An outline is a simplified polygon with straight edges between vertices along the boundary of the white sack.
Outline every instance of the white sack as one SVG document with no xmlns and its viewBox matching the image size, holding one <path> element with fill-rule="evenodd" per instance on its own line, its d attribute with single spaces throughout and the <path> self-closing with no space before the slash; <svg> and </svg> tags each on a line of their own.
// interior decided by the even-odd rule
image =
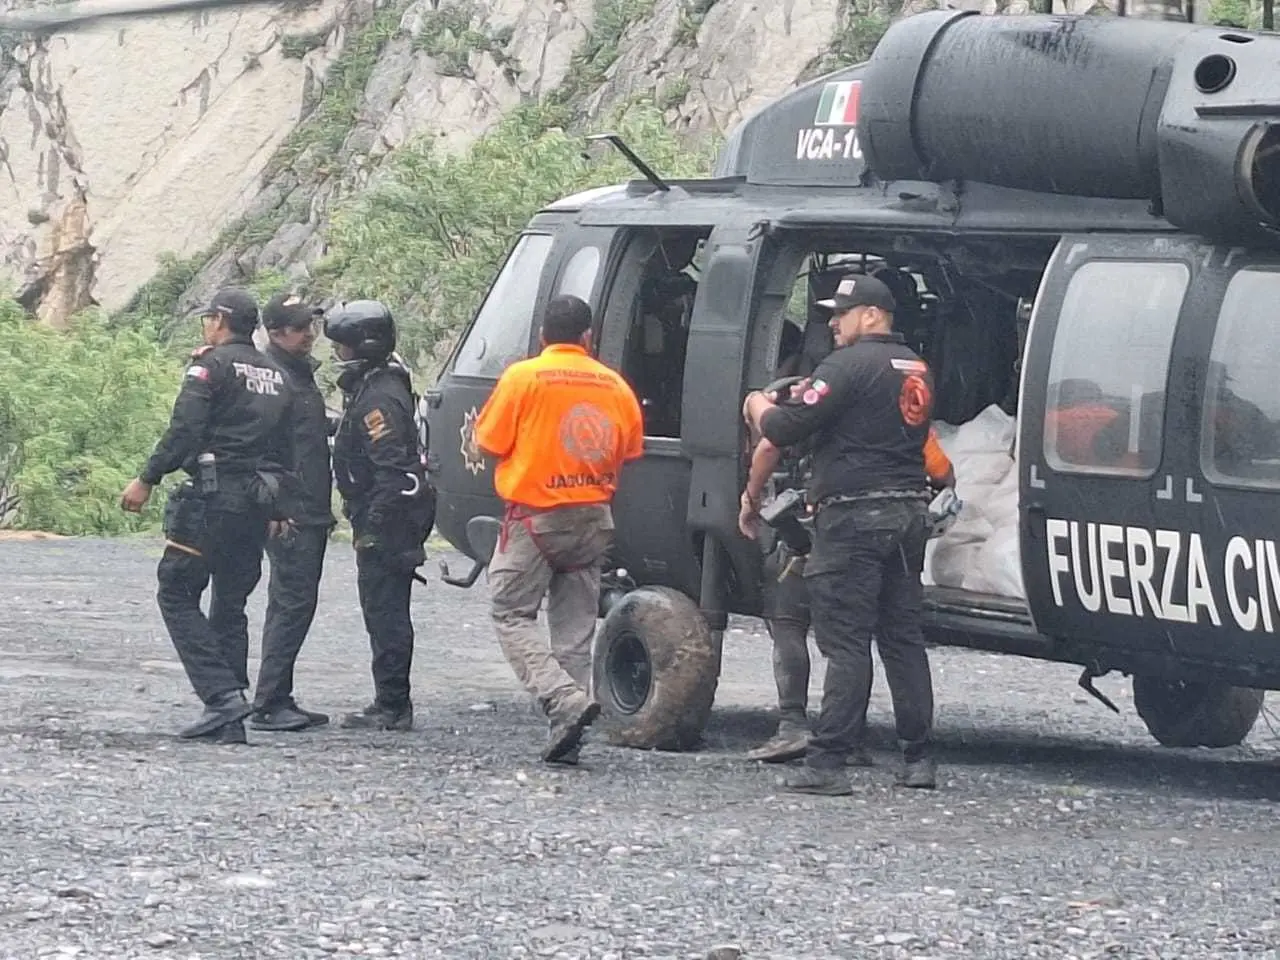
<svg viewBox="0 0 1280 960">
<path fill-rule="evenodd" d="M 1015 420 L 993 404 L 968 423 L 956 426 L 942 422 L 934 423 L 940 444 L 952 462 L 956 475 L 956 492 L 965 504 L 954 525 L 941 537 L 931 541 L 925 560 L 923 583 L 1022 598 L 1026 598 L 1021 579 L 1018 537 L 1018 480 L 1015 462 L 1009 453 L 1015 434 Z"/>
</svg>

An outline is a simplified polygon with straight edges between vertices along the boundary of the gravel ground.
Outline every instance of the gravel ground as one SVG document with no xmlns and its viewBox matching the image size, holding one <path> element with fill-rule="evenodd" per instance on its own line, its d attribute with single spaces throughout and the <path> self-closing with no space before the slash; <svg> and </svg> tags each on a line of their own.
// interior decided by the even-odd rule
<svg viewBox="0 0 1280 960">
<path fill-rule="evenodd" d="M 871 708 L 877 768 L 856 772 L 853 798 L 797 798 L 778 790 L 780 770 L 746 764 L 740 754 L 772 729 L 768 638 L 747 621 L 726 636 L 725 673 L 705 750 L 679 756 L 587 745 L 581 769 L 547 769 L 536 761 L 546 728 L 532 715 L 487 627 L 484 581 L 468 592 L 438 584 L 417 589 L 416 732 L 400 735 L 319 730 L 301 734 L 251 734 L 249 748 L 186 744 L 172 737 L 198 710 L 155 611 L 153 541 L 0 543 L 0 830 L 0 957 L 290 958 L 386 956 L 472 958 L 701 958 L 718 945 L 735 945 L 748 958 L 1079 957 L 1274 957 L 1280 949 L 1280 878 L 1274 834 L 1280 751 L 1265 723 L 1239 750 L 1171 752 L 1155 746 L 1133 713 L 1126 681 L 1114 676 L 1098 684 L 1123 707 L 1119 718 L 1078 690 L 1072 668 L 959 651 L 934 652 L 943 787 L 935 793 L 903 793 L 892 786 L 891 712 L 881 678 Z M 332 545 L 320 615 L 299 664 L 297 688 L 303 705 L 332 712 L 361 707 L 370 696 L 367 643 L 359 617 L 349 545 Z M 251 624 L 260 628 L 264 589 L 251 602 Z"/>
</svg>

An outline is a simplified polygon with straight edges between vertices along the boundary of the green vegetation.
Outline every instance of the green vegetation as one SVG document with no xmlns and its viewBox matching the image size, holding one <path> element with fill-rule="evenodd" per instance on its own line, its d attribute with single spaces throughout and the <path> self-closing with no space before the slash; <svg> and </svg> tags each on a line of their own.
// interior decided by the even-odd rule
<svg viewBox="0 0 1280 960">
<path fill-rule="evenodd" d="M 337 159 L 338 152 L 355 122 L 368 81 L 386 44 L 398 34 L 405 6 L 405 2 L 396 2 L 379 9 L 368 23 L 354 30 L 343 51 L 328 69 L 324 82 L 324 94 L 316 108 L 287 138 L 264 171 L 264 180 L 289 167 L 305 152 L 311 149 L 320 168 Z"/>
<path fill-rule="evenodd" d="M 674 39 L 676 46 L 696 46 L 697 35 L 707 15 L 715 4 L 716 0 L 684 0 L 681 9 Z"/>
<path fill-rule="evenodd" d="M 0 298 L 0 454 L 7 465 L 0 469 L 0 479 L 6 487 L 16 483 L 19 493 L 17 526 L 72 535 L 106 535 L 157 529 L 165 496 L 158 489 L 142 517 L 124 513 L 118 506 L 119 494 L 140 469 L 166 425 L 183 366 L 140 331 L 109 329 L 100 316 L 90 312 L 75 318 L 67 332 L 57 332 L 28 318 L 12 298 Z"/>
<path fill-rule="evenodd" d="M 510 27 L 491 31 L 481 20 L 481 14 L 473 0 L 464 1 L 423 13 L 422 25 L 414 38 L 414 48 L 431 56 L 436 62 L 438 72 L 445 76 L 475 78 L 469 62 L 473 53 L 487 53 L 512 77 L 519 67 L 506 51 L 514 32 Z"/>
<path fill-rule="evenodd" d="M 593 26 L 586 40 L 572 58 L 564 82 L 543 101 L 550 125 L 569 126 L 574 118 L 574 108 L 587 96 L 604 83 L 606 73 L 619 56 L 619 46 L 627 30 L 634 24 L 652 14 L 656 0 L 595 0 Z"/>
<path fill-rule="evenodd" d="M 1224 26 L 1232 26 L 1243 29 L 1262 29 L 1262 3 L 1255 3 L 1250 0 L 1213 0 L 1209 6 L 1209 22 Z"/>
<path fill-rule="evenodd" d="M 691 90 L 690 82 L 686 76 L 680 76 L 674 78 L 662 87 L 659 96 L 659 106 L 665 111 L 679 106 L 685 102 Z"/>
<path fill-rule="evenodd" d="M 307 53 L 325 46 L 328 36 L 328 30 L 319 30 L 309 33 L 286 35 L 281 38 L 280 45 L 281 52 L 284 57 L 294 59 L 303 59 Z"/>
<path fill-rule="evenodd" d="M 808 64 L 800 77 L 802 81 L 812 79 L 838 69 L 866 61 L 889 26 L 902 12 L 905 0 L 847 0 L 843 7 L 837 32 L 828 50 Z"/>
<path fill-rule="evenodd" d="M 550 125 L 545 111 L 529 105 L 512 113 L 461 156 L 443 154 L 429 135 L 404 146 L 393 155 L 379 185 L 334 213 L 329 233 L 330 254 L 312 270 L 321 287 L 339 297 L 376 295 L 396 304 L 403 321 L 406 357 L 422 359 L 440 339 L 454 335 L 474 312 L 511 245 L 532 214 L 553 199 L 596 186 L 628 180 L 638 175 L 625 160 L 612 151 L 585 158 L 582 138 Z M 660 111 L 651 103 L 640 103 L 608 120 L 653 167 L 670 177 L 705 175 L 710 167 L 710 152 L 691 153 L 665 128 Z"/>
<path fill-rule="evenodd" d="M 328 256 L 313 268 L 312 292 L 344 297 L 377 296 L 393 303 L 402 321 L 404 354 L 420 364 L 469 321 L 516 237 L 536 210 L 560 196 L 638 176 L 626 160 L 602 144 L 588 153 L 577 122 L 582 102 L 602 81 L 628 28 L 651 12 L 655 0 L 596 0 L 594 32 L 575 56 L 565 85 L 542 102 L 524 104 L 462 154 L 449 154 L 428 134 L 392 153 L 373 189 L 345 200 L 332 213 Z M 113 318 L 93 309 L 75 318 L 65 333 L 37 325 L 12 298 L 0 299 L 0 512 L 16 484 L 20 497 L 15 524 L 74 536 L 157 531 L 165 497 L 160 489 L 141 518 L 120 511 L 117 498 L 163 433 L 188 350 L 199 340 L 199 325 L 178 316 L 178 305 L 205 265 L 225 251 L 246 249 L 266 240 L 295 212 L 285 202 L 272 211 L 231 225 L 191 258 L 162 257 L 157 272 Z M 397 0 L 353 32 L 326 77 L 320 102 L 285 142 L 265 173 L 268 178 L 306 158 L 321 177 L 336 160 L 357 115 L 369 77 L 387 42 L 397 35 L 405 2 Z M 619 131 L 660 173 L 675 178 L 707 174 L 715 144 L 691 151 L 665 126 L 661 113 L 687 96 L 688 83 L 677 77 L 652 99 L 632 103 L 591 126 Z M 462 74 L 472 52 L 487 53 L 509 70 L 509 31 L 491 29 L 466 1 L 427 14 L 413 44 Z M 246 284 L 263 300 L 287 285 L 284 275 L 266 271 Z M 283 38 L 282 55 L 301 57 L 325 40 L 318 34 Z M 688 0 L 691 15 L 704 16 L 711 0 Z"/>
</svg>

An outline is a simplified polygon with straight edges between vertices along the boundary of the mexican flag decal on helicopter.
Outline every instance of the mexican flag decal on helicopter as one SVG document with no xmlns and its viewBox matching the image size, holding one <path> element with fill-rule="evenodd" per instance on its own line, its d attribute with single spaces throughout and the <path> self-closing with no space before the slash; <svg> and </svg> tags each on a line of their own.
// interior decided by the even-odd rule
<svg viewBox="0 0 1280 960">
<path fill-rule="evenodd" d="M 860 97 L 860 81 L 829 82 L 825 85 L 820 98 L 814 123 L 818 126 L 851 126 L 856 124 Z"/>
<path fill-rule="evenodd" d="M 827 82 L 820 96 L 813 126 L 798 131 L 796 160 L 862 160 L 862 155 L 856 128 L 860 94 L 860 80 Z M 842 133 L 832 128 L 846 127 Z"/>
</svg>

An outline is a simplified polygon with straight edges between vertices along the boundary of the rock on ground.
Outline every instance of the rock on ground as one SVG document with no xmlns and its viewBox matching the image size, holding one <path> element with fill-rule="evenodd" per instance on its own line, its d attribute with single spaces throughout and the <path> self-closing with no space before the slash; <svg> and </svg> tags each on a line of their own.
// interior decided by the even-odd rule
<svg viewBox="0 0 1280 960">
<path fill-rule="evenodd" d="M 705 750 L 676 756 L 588 745 L 582 769 L 550 770 L 536 761 L 545 730 L 516 685 L 488 627 L 484 581 L 468 593 L 438 583 L 415 592 L 417 730 L 407 735 L 347 733 L 332 727 L 303 734 L 250 734 L 250 747 L 183 744 L 171 735 L 197 711 L 153 606 L 156 542 L 70 540 L 0 543 L 0 763 L 0 958 L 493 958 L 702 958 L 719 948 L 749 958 L 1230 957 L 1272 955 L 1280 946 L 1280 871 L 1274 853 L 1274 802 L 1280 795 L 1276 745 L 1264 723 L 1245 747 L 1224 751 L 1168 751 L 1155 746 L 1133 713 L 1125 681 L 1108 677 L 1099 685 L 1123 706 L 1118 718 L 1077 690 L 1072 668 L 957 651 L 934 651 L 942 790 L 908 795 L 892 788 L 892 712 L 879 675 L 871 715 L 877 767 L 856 772 L 853 798 L 796 798 L 778 790 L 779 769 L 745 764 L 742 751 L 771 731 L 772 685 L 767 637 L 747 621 L 727 634 L 724 678 Z M 367 643 L 356 604 L 350 546 L 332 544 L 320 613 L 297 670 L 302 705 L 331 712 L 361 707 L 370 695 Z M 265 593 L 250 607 L 255 652 Z"/>
</svg>

